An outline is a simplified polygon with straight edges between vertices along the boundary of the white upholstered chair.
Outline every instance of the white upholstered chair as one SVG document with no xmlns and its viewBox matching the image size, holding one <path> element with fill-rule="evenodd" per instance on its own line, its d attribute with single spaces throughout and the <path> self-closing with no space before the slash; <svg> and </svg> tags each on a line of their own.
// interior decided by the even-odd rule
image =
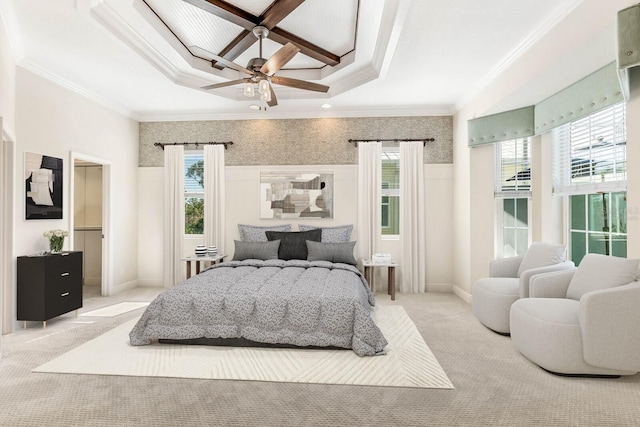
<svg viewBox="0 0 640 427">
<path fill-rule="evenodd" d="M 489 277 L 480 279 L 474 283 L 472 290 L 472 300 L 473 312 L 480 322 L 490 329 L 501 334 L 510 334 L 509 315 L 511 306 L 517 299 L 529 297 L 529 281 L 534 275 L 556 271 L 576 268 L 573 262 L 565 260 L 566 252 L 566 247 L 562 245 L 539 242 L 534 242 L 522 256 L 505 258 L 492 261 L 490 265 Z"/>
<path fill-rule="evenodd" d="M 568 375 L 586 375 L 607 376 L 632 375 L 640 371 L 640 284 L 637 280 L 638 260 L 591 254 L 587 254 L 575 270 L 540 275 L 533 278 L 530 287 L 530 298 L 518 300 L 512 305 L 510 316 L 512 342 L 518 351 L 534 363 L 553 373 Z"/>
</svg>

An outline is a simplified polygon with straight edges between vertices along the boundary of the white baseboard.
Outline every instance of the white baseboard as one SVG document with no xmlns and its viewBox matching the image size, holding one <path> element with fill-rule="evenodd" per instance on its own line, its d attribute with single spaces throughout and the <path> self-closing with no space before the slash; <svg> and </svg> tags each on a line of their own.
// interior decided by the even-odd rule
<svg viewBox="0 0 640 427">
<path fill-rule="evenodd" d="M 138 280 L 133 280 L 128 282 L 117 284 L 112 287 L 112 291 L 111 295 L 115 295 L 124 291 L 136 288 L 138 285 Z"/>
<path fill-rule="evenodd" d="M 159 279 L 140 279 L 142 280 L 138 280 L 138 286 L 141 287 L 156 287 L 163 288 L 164 286 L 163 280 Z"/>
<path fill-rule="evenodd" d="M 453 292 L 453 285 L 451 284 L 439 283 L 427 283 L 427 284 L 426 288 L 428 292 L 432 292 L 449 293 Z"/>
<path fill-rule="evenodd" d="M 461 299 L 469 304 L 473 303 L 472 302 L 472 295 L 465 291 L 460 288 L 460 287 L 453 285 L 453 293 Z"/>
</svg>

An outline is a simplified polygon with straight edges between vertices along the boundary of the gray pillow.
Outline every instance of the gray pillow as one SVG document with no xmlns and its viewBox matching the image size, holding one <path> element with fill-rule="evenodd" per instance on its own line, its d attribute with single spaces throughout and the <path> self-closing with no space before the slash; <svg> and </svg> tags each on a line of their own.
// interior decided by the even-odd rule
<svg viewBox="0 0 640 427">
<path fill-rule="evenodd" d="M 320 242 L 321 238 L 321 230 L 319 229 L 301 232 L 288 232 L 266 231 L 266 235 L 269 240 L 280 240 L 281 243 L 278 252 L 278 258 L 284 260 L 296 259 L 307 260 L 308 254 L 306 243 L 307 240 L 310 240 Z"/>
<path fill-rule="evenodd" d="M 238 228 L 241 241 L 246 242 L 264 242 L 268 241 L 265 232 L 270 230 L 275 231 L 291 231 L 291 224 L 276 225 L 270 226 L 256 226 L 244 224 L 238 224 Z"/>
<path fill-rule="evenodd" d="M 344 263 L 353 265 L 357 265 L 357 262 L 353 255 L 355 241 L 343 243 L 324 243 L 307 240 L 308 255 L 307 259 L 310 261 L 327 261 L 335 263 Z"/>
<path fill-rule="evenodd" d="M 278 250 L 281 242 L 278 240 L 263 242 L 245 242 L 234 240 L 235 248 L 233 260 L 236 261 L 241 261 L 247 259 L 256 259 L 261 260 L 278 259 Z"/>
<path fill-rule="evenodd" d="M 636 280 L 637 271 L 639 262 L 639 259 L 630 259 L 619 257 L 596 254 L 586 254 L 581 261 L 572 278 L 567 291 L 567 298 L 579 300 L 583 294 L 593 291 L 625 285 Z"/>
<path fill-rule="evenodd" d="M 301 231 L 306 231 L 320 228 L 322 231 L 321 242 L 330 243 L 346 243 L 350 241 L 351 236 L 353 228 L 353 224 L 347 225 L 328 227 L 321 227 L 310 225 L 306 225 L 300 224 L 297 228 Z"/>
<path fill-rule="evenodd" d="M 518 278 L 525 271 L 530 269 L 544 267 L 560 263 L 565 261 L 566 246 L 559 244 L 552 244 L 540 242 L 533 242 L 524 255 L 517 273 Z"/>
</svg>

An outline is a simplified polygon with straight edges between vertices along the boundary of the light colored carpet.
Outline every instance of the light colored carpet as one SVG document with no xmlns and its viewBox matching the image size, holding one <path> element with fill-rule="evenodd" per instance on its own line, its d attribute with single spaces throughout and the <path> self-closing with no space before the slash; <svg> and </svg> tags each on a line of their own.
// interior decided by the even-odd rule
<svg viewBox="0 0 640 427">
<path fill-rule="evenodd" d="M 149 302 L 123 302 L 116 304 L 99 309 L 79 314 L 79 316 L 94 317 L 111 317 L 126 313 L 149 305 Z"/>
<path fill-rule="evenodd" d="M 129 344 L 129 333 L 138 319 L 133 319 L 33 370 L 37 372 L 160 377 L 243 380 L 325 384 L 336 384 L 453 389 L 452 384 L 403 308 L 399 306 L 379 306 L 373 312 L 374 319 L 389 342 L 384 356 L 360 357 L 351 351 L 339 350 L 293 349 L 160 344 L 134 347 Z"/>
</svg>

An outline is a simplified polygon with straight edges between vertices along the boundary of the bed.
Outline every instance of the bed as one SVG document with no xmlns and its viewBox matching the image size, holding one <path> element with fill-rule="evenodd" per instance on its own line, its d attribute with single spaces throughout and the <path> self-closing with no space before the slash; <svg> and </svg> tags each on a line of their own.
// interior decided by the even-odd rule
<svg viewBox="0 0 640 427">
<path fill-rule="evenodd" d="M 284 344 L 305 347 L 333 347 L 351 349 L 359 356 L 383 355 L 387 341 L 371 317 L 371 309 L 376 303 L 365 279 L 355 266 L 319 253 L 317 248 L 336 254 L 337 243 L 304 242 L 310 248 L 316 248 L 302 259 L 283 259 L 282 247 L 277 258 L 257 259 L 255 253 L 244 254 L 249 258 L 229 261 L 214 266 L 159 295 L 147 308 L 130 333 L 130 343 L 135 346 L 151 344 L 154 340 L 243 339 L 266 344 Z M 278 239 L 260 244 L 274 246 L 290 235 L 275 235 Z M 236 254 L 246 248 L 236 243 Z"/>
</svg>

